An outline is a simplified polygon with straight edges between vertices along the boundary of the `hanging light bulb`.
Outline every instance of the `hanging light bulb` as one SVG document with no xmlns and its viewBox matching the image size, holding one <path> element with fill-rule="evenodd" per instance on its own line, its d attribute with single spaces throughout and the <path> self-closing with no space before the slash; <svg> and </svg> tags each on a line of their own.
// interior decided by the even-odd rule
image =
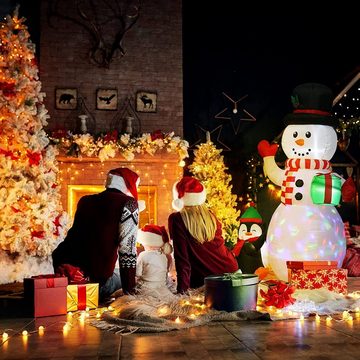
<svg viewBox="0 0 360 360">
<path fill-rule="evenodd" d="M 235 115 L 238 111 L 237 108 L 237 104 L 235 101 L 234 106 L 233 112 Z"/>
</svg>

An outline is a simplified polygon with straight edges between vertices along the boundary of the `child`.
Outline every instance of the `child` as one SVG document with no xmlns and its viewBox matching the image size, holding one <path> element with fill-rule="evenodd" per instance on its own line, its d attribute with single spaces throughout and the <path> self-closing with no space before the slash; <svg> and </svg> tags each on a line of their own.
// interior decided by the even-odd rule
<svg viewBox="0 0 360 360">
<path fill-rule="evenodd" d="M 143 245 L 145 250 L 138 255 L 136 268 L 137 284 L 137 290 L 141 293 L 147 292 L 153 296 L 155 291 L 163 295 L 172 294 L 167 286 L 168 274 L 172 262 L 171 255 L 173 248 L 169 242 L 169 238 L 166 230 L 164 226 L 152 225 L 146 225 L 138 231 L 138 242 Z"/>
</svg>

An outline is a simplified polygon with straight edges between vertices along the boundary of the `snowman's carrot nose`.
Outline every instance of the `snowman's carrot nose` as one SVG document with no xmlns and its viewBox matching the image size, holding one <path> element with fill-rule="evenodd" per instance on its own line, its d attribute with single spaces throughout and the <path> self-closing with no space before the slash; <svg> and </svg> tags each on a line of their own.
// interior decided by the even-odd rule
<svg viewBox="0 0 360 360">
<path fill-rule="evenodd" d="M 302 146 L 304 145 L 304 139 L 300 138 L 302 139 L 299 139 L 295 141 L 297 145 Z"/>
</svg>

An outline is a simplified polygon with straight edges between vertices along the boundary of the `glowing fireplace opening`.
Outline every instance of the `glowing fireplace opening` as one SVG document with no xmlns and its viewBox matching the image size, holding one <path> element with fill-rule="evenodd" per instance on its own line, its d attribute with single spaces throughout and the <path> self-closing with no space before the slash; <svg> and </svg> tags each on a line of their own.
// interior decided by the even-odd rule
<svg viewBox="0 0 360 360">
<path fill-rule="evenodd" d="M 138 190 L 138 194 L 139 200 L 144 200 L 146 204 L 146 209 L 140 213 L 140 222 L 139 227 L 142 227 L 147 224 L 157 224 L 157 186 L 151 186 L 145 185 L 147 186 L 139 186 Z M 72 220 L 73 219 L 76 211 L 78 200 L 83 196 L 98 193 L 104 190 L 106 188 L 101 185 L 67 185 L 67 191 L 68 200 L 67 202 L 68 206 L 67 211 Z"/>
</svg>

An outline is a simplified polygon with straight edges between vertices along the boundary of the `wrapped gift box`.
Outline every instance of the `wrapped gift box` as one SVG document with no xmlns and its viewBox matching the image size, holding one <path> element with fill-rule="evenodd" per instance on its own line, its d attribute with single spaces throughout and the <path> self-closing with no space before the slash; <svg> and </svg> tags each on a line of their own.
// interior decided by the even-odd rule
<svg viewBox="0 0 360 360">
<path fill-rule="evenodd" d="M 99 283 L 87 283 L 85 284 L 71 284 L 67 286 L 67 311 L 71 311 L 84 310 L 87 308 L 91 309 L 98 307 L 99 291 Z"/>
<path fill-rule="evenodd" d="M 207 276 L 204 280 L 205 286 L 205 304 L 209 307 L 219 310 L 231 311 L 248 310 L 256 310 L 259 279 L 257 275 L 251 274 L 231 273 L 229 274 Z"/>
<path fill-rule="evenodd" d="M 331 291 L 337 292 L 338 293 L 347 294 L 347 270 L 345 269 L 340 268 L 336 269 L 312 270 L 295 269 L 291 269 L 289 277 L 289 282 L 293 285 L 298 289 L 313 289 L 326 288 Z"/>
<path fill-rule="evenodd" d="M 343 181 L 341 177 L 334 173 L 328 173 L 315 176 L 314 177 L 311 184 L 311 197 L 314 204 L 327 204 L 336 206 L 339 205 L 341 197 L 341 189 Z"/>
<path fill-rule="evenodd" d="M 67 300 L 66 290 L 68 283 L 67 277 L 63 276 L 58 276 L 54 274 L 46 274 L 24 279 L 24 293 L 25 305 L 27 308 L 27 312 L 30 316 L 39 317 L 67 314 Z"/>
<path fill-rule="evenodd" d="M 317 270 L 334 269 L 338 268 L 338 264 L 337 261 L 287 261 L 286 264 L 288 269 L 294 269 L 313 270 Z"/>
</svg>

